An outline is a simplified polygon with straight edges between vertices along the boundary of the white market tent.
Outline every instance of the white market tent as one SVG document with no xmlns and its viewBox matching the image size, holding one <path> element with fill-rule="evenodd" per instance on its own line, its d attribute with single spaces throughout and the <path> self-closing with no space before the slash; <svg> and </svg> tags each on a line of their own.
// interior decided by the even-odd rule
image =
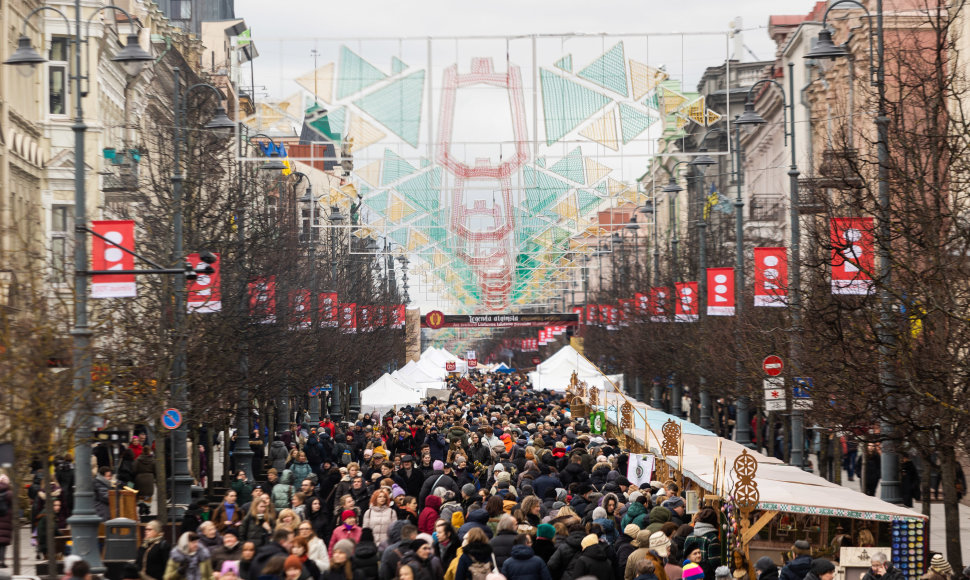
<svg viewBox="0 0 970 580">
<path fill-rule="evenodd" d="M 395 372 L 395 377 L 407 384 L 408 386 L 422 394 L 429 388 L 442 388 L 443 384 L 443 378 L 429 373 L 429 370 L 433 372 L 434 369 L 426 369 L 419 362 L 409 361 L 407 365 Z"/>
<path fill-rule="evenodd" d="M 465 361 L 452 354 L 447 350 L 434 347 L 428 347 L 420 357 L 420 362 L 429 363 L 435 367 L 446 373 L 453 372 L 465 373 L 467 370 L 467 365 Z M 447 371 L 446 366 L 447 362 L 454 362 L 456 366 L 454 371 Z"/>
<path fill-rule="evenodd" d="M 401 407 L 420 404 L 422 395 L 403 385 L 390 375 L 386 373 L 360 393 L 361 409 L 362 413 L 371 413 L 376 411 L 382 415 L 388 411 Z"/>
<path fill-rule="evenodd" d="M 534 389 L 545 390 L 565 391 L 569 384 L 574 371 L 580 380 L 586 382 L 590 386 L 608 392 L 614 391 L 613 384 L 618 388 L 623 389 L 623 375 L 605 375 L 592 363 L 571 346 L 567 345 L 539 365 L 534 372 L 529 373 L 529 377 Z"/>
</svg>

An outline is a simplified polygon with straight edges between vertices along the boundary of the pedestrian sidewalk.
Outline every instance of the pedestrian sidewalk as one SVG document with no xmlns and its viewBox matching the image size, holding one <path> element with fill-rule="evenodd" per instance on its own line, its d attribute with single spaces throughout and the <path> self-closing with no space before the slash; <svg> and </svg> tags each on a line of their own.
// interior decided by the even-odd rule
<svg viewBox="0 0 970 580">
<path fill-rule="evenodd" d="M 935 500 L 931 505 L 929 526 L 930 550 L 944 554 L 950 560 L 946 552 L 946 534 L 943 503 Z M 970 506 L 962 503 L 959 505 L 960 523 L 960 533 L 962 553 L 962 561 L 966 567 L 970 562 Z M 851 482 L 848 481 L 848 473 L 843 469 L 841 486 L 861 492 L 858 478 Z M 913 511 L 922 514 L 922 502 L 914 502 Z M 811 455 L 812 466 L 817 465 L 817 456 Z M 877 486 L 875 497 L 879 497 L 881 486 Z"/>
</svg>

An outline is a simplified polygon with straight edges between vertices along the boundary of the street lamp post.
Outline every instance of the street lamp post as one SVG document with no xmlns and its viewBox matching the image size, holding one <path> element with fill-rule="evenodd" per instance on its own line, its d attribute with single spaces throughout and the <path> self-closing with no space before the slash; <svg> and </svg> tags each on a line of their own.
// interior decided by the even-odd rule
<svg viewBox="0 0 970 580">
<path fill-rule="evenodd" d="M 316 294 L 316 262 L 315 258 L 316 244 L 315 236 L 316 218 L 315 212 L 318 199 L 314 196 L 309 176 L 301 172 L 293 172 L 292 175 L 298 177 L 293 186 L 295 195 L 296 189 L 303 180 L 307 180 L 307 186 L 304 195 L 297 199 L 299 204 L 309 204 L 309 222 L 305 230 L 300 233 L 302 240 L 308 247 L 308 258 L 311 275 L 311 299 L 310 301 L 312 326 L 315 330 L 319 324 L 316 313 L 319 312 L 319 307 L 313 308 L 314 300 L 319 298 Z M 309 419 L 312 425 L 317 425 L 320 420 L 320 396 L 319 392 L 315 395 L 309 395 Z"/>
<path fill-rule="evenodd" d="M 790 209 L 791 232 L 789 267 L 789 308 L 791 317 L 789 363 L 795 377 L 800 369 L 802 352 L 801 331 L 800 237 L 798 167 L 797 169 L 794 112 L 794 94 L 793 63 L 788 64 L 789 87 L 787 94 L 780 82 L 770 79 L 762 79 L 749 88 L 742 115 L 736 119 L 736 125 L 758 126 L 766 122 L 754 109 L 753 95 L 756 88 L 764 84 L 772 84 L 780 90 L 783 98 L 783 128 L 786 141 L 790 139 L 790 147 L 791 161 L 788 173 L 790 180 Z M 794 408 L 794 398 L 791 416 L 792 444 L 790 464 L 805 469 L 805 460 L 804 419 L 802 410 Z M 788 112 L 789 118 L 785 120 L 784 112 Z"/>
<path fill-rule="evenodd" d="M 869 40 L 870 82 L 877 90 L 878 104 L 876 123 L 877 128 L 878 186 L 877 230 L 880 240 L 876 248 L 878 289 L 879 324 L 877 329 L 879 358 L 878 365 L 879 380 L 890 402 L 896 395 L 896 376 L 891 364 L 896 340 L 893 334 L 892 305 L 888 289 L 892 274 L 890 258 L 891 218 L 889 183 L 888 118 L 886 101 L 883 14 L 883 0 L 876 0 L 875 18 L 863 4 L 855 0 L 838 0 L 828 6 L 824 14 L 816 46 L 803 56 L 809 59 L 831 59 L 848 57 L 849 53 L 844 46 L 834 46 L 831 31 L 825 27 L 830 11 L 838 5 L 851 4 L 863 10 L 869 22 Z M 880 422 L 880 434 L 882 438 L 881 461 L 881 499 L 891 503 L 902 503 L 898 457 L 892 437 L 893 425 L 883 418 Z M 877 48 L 873 52 L 873 40 Z"/>
<path fill-rule="evenodd" d="M 670 168 L 670 178 L 668 183 L 662 187 L 662 191 L 667 194 L 668 202 L 668 217 L 671 240 L 671 272 L 672 282 L 676 283 L 680 278 L 678 258 L 678 252 L 679 242 L 676 230 L 676 200 L 680 192 L 684 190 L 676 181 L 676 169 L 679 165 L 688 163 L 684 161 L 678 161 Z M 682 416 L 682 386 L 673 372 L 672 372 L 668 377 L 668 384 L 671 395 L 671 414 L 678 417 Z"/>
<path fill-rule="evenodd" d="M 100 573 L 104 570 L 98 547 L 98 527 L 101 521 L 95 512 L 92 474 L 90 469 L 92 429 L 91 354 L 91 332 L 88 321 L 88 262 L 86 238 L 87 228 L 85 176 L 85 134 L 87 127 L 84 121 L 82 81 L 90 77 L 81 68 L 82 45 L 89 41 L 88 36 L 82 37 L 81 0 L 74 0 L 73 37 L 74 57 L 68 79 L 74 83 L 75 113 L 72 128 L 74 140 L 75 233 L 74 238 L 75 285 L 74 310 L 74 325 L 71 331 L 72 339 L 73 388 L 82 404 L 77 418 L 75 461 L 81 468 L 76 470 L 74 510 L 68 520 L 72 536 L 72 552 L 80 556 L 91 566 L 92 572 Z M 131 25 L 125 49 L 111 59 L 121 64 L 129 75 L 136 76 L 145 64 L 153 60 L 152 56 L 140 47 L 133 18 L 124 9 L 114 6 L 98 7 L 87 21 L 86 33 L 90 31 L 90 23 L 102 10 L 115 10 L 124 14 Z M 34 9 L 24 18 L 17 50 L 3 64 L 34 67 L 47 61 L 34 50 L 26 33 L 30 18 L 42 10 L 49 10 L 58 14 L 65 20 L 66 30 L 71 31 L 71 23 L 65 13 L 55 7 L 43 5 Z"/>
</svg>

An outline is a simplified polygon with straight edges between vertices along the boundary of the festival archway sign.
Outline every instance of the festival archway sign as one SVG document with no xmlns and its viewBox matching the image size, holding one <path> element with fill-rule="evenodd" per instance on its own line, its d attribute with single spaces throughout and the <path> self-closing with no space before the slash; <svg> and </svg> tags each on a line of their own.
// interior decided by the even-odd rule
<svg viewBox="0 0 970 580">
<path fill-rule="evenodd" d="M 445 314 L 437 310 L 421 316 L 421 327 L 430 329 L 453 328 L 543 327 L 548 325 L 557 324 L 568 326 L 577 326 L 579 322 L 579 315 L 575 313 L 525 314 L 499 314 L 457 315 Z"/>
</svg>

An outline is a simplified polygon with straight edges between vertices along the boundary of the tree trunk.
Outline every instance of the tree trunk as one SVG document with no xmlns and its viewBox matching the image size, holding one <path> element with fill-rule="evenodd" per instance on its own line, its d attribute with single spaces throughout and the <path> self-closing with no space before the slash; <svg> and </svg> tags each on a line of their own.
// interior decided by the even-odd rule
<svg viewBox="0 0 970 580">
<path fill-rule="evenodd" d="M 931 513 L 930 486 L 932 466 L 932 459 L 923 459 L 923 468 L 921 474 L 921 496 L 922 512 L 928 519 L 926 525 L 927 528 L 924 537 L 929 537 L 929 527 L 931 524 L 931 520 L 929 520 Z"/>
<path fill-rule="evenodd" d="M 944 501 L 944 513 L 946 533 L 946 556 L 953 570 L 963 570 L 960 530 L 959 509 L 956 486 L 956 463 L 955 450 L 951 448 L 940 448 L 941 460 L 941 473 Z"/>
<path fill-rule="evenodd" d="M 842 453 L 841 437 L 837 432 L 833 432 L 833 444 L 834 456 L 832 466 L 834 478 L 832 481 L 840 486 L 842 482 L 842 462 L 843 458 Z"/>
<path fill-rule="evenodd" d="M 214 439 L 212 431 L 212 426 L 206 429 L 206 439 L 205 443 L 206 455 L 206 471 L 207 475 L 206 486 L 208 496 L 212 496 L 214 473 L 214 448 L 213 443 Z"/>
<path fill-rule="evenodd" d="M 168 442 L 167 437 L 159 436 L 155 440 L 155 457 L 156 489 L 158 509 L 158 520 L 163 523 L 168 521 L 168 495 L 169 491 L 168 478 L 168 466 L 166 462 L 166 446 Z"/>
</svg>

